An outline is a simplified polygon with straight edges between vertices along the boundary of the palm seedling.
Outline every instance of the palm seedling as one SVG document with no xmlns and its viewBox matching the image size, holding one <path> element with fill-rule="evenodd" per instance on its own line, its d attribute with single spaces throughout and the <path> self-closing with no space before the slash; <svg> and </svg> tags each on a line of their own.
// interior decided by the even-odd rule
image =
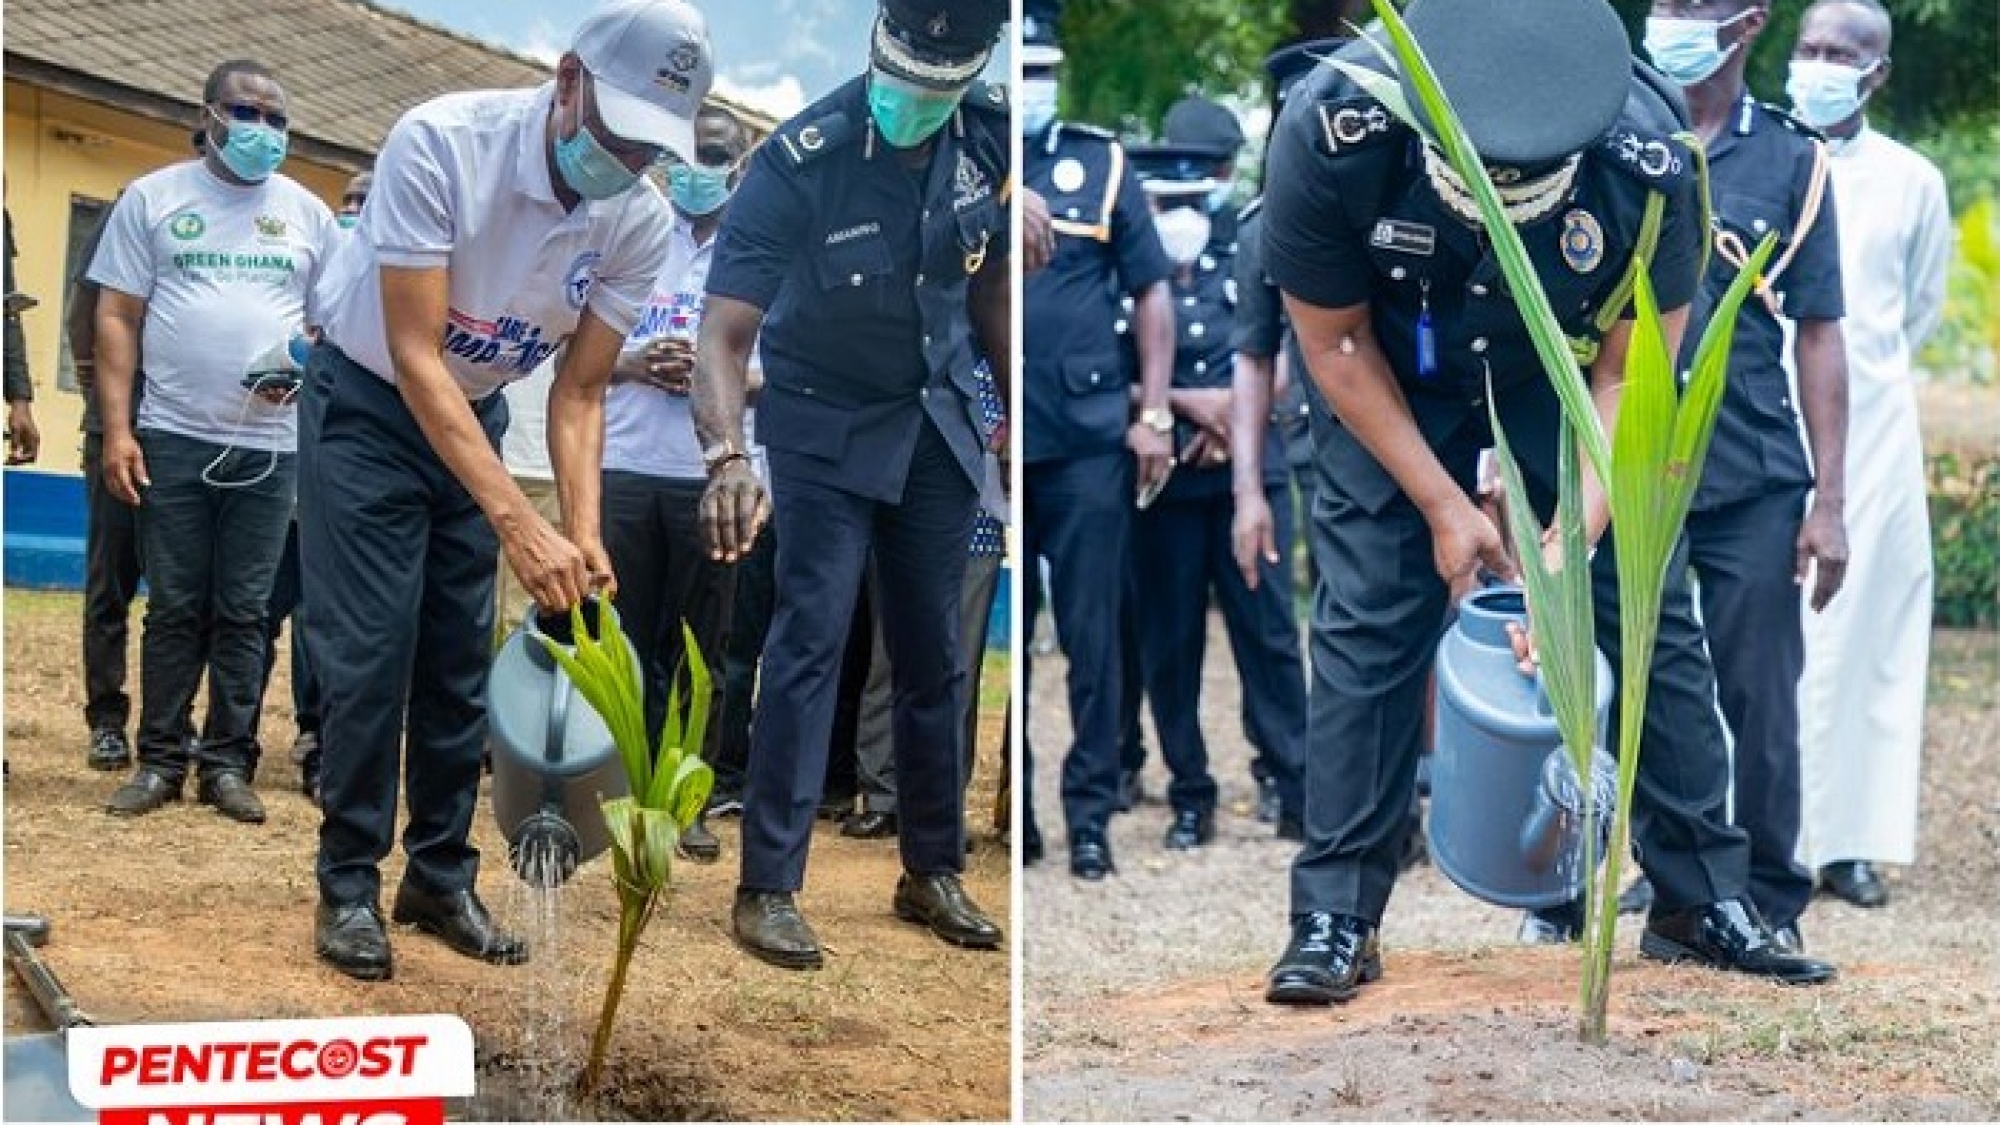
<svg viewBox="0 0 2000 1125">
<path fill-rule="evenodd" d="M 580 606 L 571 609 L 574 652 L 544 637 L 541 642 L 611 732 L 629 784 L 629 795 L 601 802 L 611 842 L 613 880 L 620 906 L 615 960 L 579 1087 L 586 1093 L 598 1087 L 629 966 L 644 931 L 671 891 L 672 863 L 679 838 L 701 812 L 713 787 L 713 771 L 698 755 L 707 726 L 712 677 L 691 632 L 683 625 L 690 696 L 684 721 L 678 674 L 674 679 L 663 725 L 656 742 L 645 731 L 643 677 L 616 612 L 607 601 L 599 605 L 600 636 L 591 638 Z"/>
<path fill-rule="evenodd" d="M 1442 152 L 1476 199 L 1488 237 L 1562 409 L 1555 530 L 1558 554 L 1546 558 L 1525 483 L 1496 413 L 1489 409 L 1509 510 L 1508 531 L 1520 558 L 1546 690 L 1577 778 L 1589 778 L 1594 744 L 1594 626 L 1583 518 L 1582 458 L 1606 488 L 1616 549 L 1621 644 L 1618 795 L 1602 870 L 1594 856 L 1598 816 L 1589 783 L 1578 786 L 1583 796 L 1584 962 L 1579 998 L 1581 1038 L 1598 1044 L 1605 1040 L 1621 861 L 1627 849 L 1650 670 L 1669 556 L 1679 538 L 1713 431 L 1738 309 L 1773 250 L 1774 238 L 1768 235 L 1749 259 L 1706 325 L 1683 393 L 1677 394 L 1673 360 L 1643 262 L 1633 273 L 1634 325 L 1627 350 L 1614 437 L 1608 441 L 1575 355 L 1474 147 L 1421 50 L 1390 0 L 1371 0 L 1391 43 L 1376 50 L 1410 77 L 1433 129 L 1414 116 L 1397 80 L 1342 60 L 1330 60 Z"/>
</svg>

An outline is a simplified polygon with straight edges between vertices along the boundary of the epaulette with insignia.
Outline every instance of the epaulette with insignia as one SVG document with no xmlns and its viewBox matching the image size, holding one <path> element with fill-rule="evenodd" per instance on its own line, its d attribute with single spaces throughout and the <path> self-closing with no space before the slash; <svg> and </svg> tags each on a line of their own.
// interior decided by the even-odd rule
<svg viewBox="0 0 2000 1125">
<path fill-rule="evenodd" d="M 1397 131 L 1400 124 L 1386 107 L 1371 95 L 1348 93 L 1321 103 L 1314 108 L 1319 128 L 1318 145 L 1324 154 L 1336 156 L 1367 147 L 1389 138 Z"/>
<path fill-rule="evenodd" d="M 780 132 L 775 135 L 782 149 L 796 166 L 803 166 L 827 151 L 849 141 L 854 133 L 852 122 L 845 112 L 835 112 L 819 118 L 796 128 Z"/>
<path fill-rule="evenodd" d="M 1757 105 L 1764 111 L 1775 118 L 1792 131 L 1813 140 L 1824 142 L 1826 138 L 1823 132 L 1807 124 L 1793 113 L 1789 108 L 1766 102 L 1759 101 Z"/>
<path fill-rule="evenodd" d="M 1260 213 L 1264 202 L 1264 197 L 1260 195 L 1250 202 L 1237 213 L 1237 220 L 1239 224 L 1247 222 Z"/>
<path fill-rule="evenodd" d="M 961 105 L 968 108 L 1003 114 L 1007 113 L 1009 108 L 1008 88 L 1005 84 L 991 83 L 975 80 L 967 89 L 961 100 Z"/>
<path fill-rule="evenodd" d="M 1694 173 L 1693 160 L 1684 144 L 1672 136 L 1638 127 L 1622 119 L 1597 143 L 1596 150 L 1610 164 L 1654 190 L 1669 191 Z"/>
</svg>

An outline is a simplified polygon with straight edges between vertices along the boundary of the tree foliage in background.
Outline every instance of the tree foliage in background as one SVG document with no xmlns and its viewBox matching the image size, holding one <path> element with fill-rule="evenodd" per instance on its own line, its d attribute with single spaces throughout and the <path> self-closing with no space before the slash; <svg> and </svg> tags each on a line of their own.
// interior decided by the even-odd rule
<svg viewBox="0 0 2000 1125">
<path fill-rule="evenodd" d="M 1067 0 L 1058 24 L 1066 60 L 1062 70 L 1062 118 L 1091 123 L 1122 133 L 1155 134 L 1168 106 L 1193 91 L 1215 96 L 1261 89 L 1263 56 L 1287 35 L 1292 16 L 1285 4 L 1239 0 Z"/>
</svg>

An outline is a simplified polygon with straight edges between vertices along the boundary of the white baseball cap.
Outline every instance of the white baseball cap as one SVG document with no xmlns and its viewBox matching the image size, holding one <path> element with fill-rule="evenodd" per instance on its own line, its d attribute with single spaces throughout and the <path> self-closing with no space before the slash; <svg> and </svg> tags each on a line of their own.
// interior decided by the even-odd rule
<svg viewBox="0 0 2000 1125">
<path fill-rule="evenodd" d="M 694 118 L 713 81 L 712 57 L 705 20 L 698 10 L 683 0 L 610 0 L 586 19 L 578 31 L 572 49 L 595 81 L 596 104 L 604 125 L 620 139 L 667 148 L 688 161 L 695 160 Z"/>
</svg>

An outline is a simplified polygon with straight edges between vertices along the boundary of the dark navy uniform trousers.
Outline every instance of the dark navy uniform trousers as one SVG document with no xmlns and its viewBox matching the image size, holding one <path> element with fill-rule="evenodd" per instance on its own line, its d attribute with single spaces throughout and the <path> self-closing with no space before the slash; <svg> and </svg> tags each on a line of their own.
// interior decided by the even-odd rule
<svg viewBox="0 0 2000 1125">
<path fill-rule="evenodd" d="M 772 450 L 770 462 L 777 538 L 775 611 L 766 642 L 745 795 L 741 887 L 752 890 L 794 892 L 802 887 L 812 829 L 821 794 L 840 675 L 855 606 L 872 550 L 882 589 L 881 624 L 893 671 L 893 740 L 899 791 L 900 847 L 904 868 L 914 875 L 956 873 L 963 869 L 962 740 L 965 676 L 958 657 L 958 607 L 978 495 L 934 424 L 925 419 L 920 427 L 901 501 L 889 504 L 831 487 L 811 468 L 812 460 Z"/>
<path fill-rule="evenodd" d="M 1447 589 L 1436 571 L 1429 527 L 1411 500 L 1398 489 L 1374 512 L 1367 488 L 1383 470 L 1344 427 L 1316 412 L 1314 435 L 1320 470 L 1311 530 L 1320 567 L 1311 644 L 1310 734 L 1305 777 L 1306 842 L 1292 869 L 1292 914 L 1329 911 L 1380 921 L 1395 881 L 1420 747 L 1428 678 L 1446 619 Z M 1693 610 L 1683 539 L 1666 576 L 1634 804 L 1633 835 L 1662 909 L 1689 907 L 1743 895 L 1747 839 L 1724 815 L 1729 769 L 1714 708 L 1715 680 Z M 1616 670 L 1621 662 L 1614 537 L 1607 532 L 1592 563 L 1597 643 Z M 1467 423 L 1435 447 L 1441 463 L 1469 491 L 1480 447 L 1489 443 L 1483 425 Z M 1529 472 L 1538 512 L 1553 509 L 1553 489 Z"/>
<path fill-rule="evenodd" d="M 494 586 L 499 549 L 496 534 L 470 495 L 435 453 L 395 387 L 353 362 L 331 344 L 320 344 L 309 357 L 301 416 L 300 531 L 305 641 L 322 693 L 322 820 L 316 873 L 323 900 L 338 903 L 371 902 L 380 896 L 379 862 L 390 852 L 395 827 L 399 773 L 407 794 L 410 820 L 402 838 L 409 862 L 405 880 L 436 895 L 473 887 L 480 853 L 469 843 L 487 731 L 485 692 L 492 651 Z M 473 408 L 496 451 L 508 417 L 504 397 L 495 393 Z"/>
</svg>

